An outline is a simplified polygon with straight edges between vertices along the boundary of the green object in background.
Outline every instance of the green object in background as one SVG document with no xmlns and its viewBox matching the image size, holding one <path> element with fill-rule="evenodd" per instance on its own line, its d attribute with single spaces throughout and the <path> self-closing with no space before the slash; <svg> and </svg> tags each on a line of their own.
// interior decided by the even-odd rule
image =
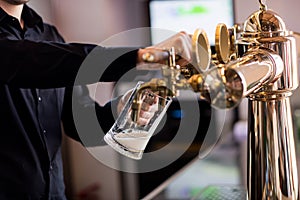
<svg viewBox="0 0 300 200">
<path fill-rule="evenodd" d="M 212 185 L 203 189 L 196 197 L 192 198 L 194 200 L 247 200 L 247 194 L 245 188 L 244 188 L 240 186 L 223 185 Z"/>
<path fill-rule="evenodd" d="M 190 8 L 180 7 L 178 9 L 178 13 L 181 15 L 190 15 L 199 14 L 203 14 L 208 12 L 208 9 L 206 7 L 202 6 L 198 5 L 200 6 L 194 6 Z"/>
<path fill-rule="evenodd" d="M 195 188 L 191 188 L 190 192 L 189 190 L 190 194 L 190 197 L 195 197 L 198 193 L 199 195 L 199 193 L 202 189 L 203 188 L 196 187 Z"/>
</svg>

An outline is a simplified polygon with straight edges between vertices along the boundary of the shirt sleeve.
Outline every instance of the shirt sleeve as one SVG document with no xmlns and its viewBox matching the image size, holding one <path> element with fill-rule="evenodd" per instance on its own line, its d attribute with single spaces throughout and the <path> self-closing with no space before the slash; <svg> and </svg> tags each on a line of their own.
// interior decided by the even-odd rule
<svg viewBox="0 0 300 200">
<path fill-rule="evenodd" d="M 62 115 L 62 121 L 64 129 L 66 135 L 80 142 L 86 147 L 106 145 L 103 139 L 104 135 L 107 133 L 114 123 L 117 116 L 116 110 L 118 102 L 120 97 L 114 99 L 103 106 L 98 105 L 97 103 L 90 98 L 88 90 L 86 86 L 78 86 L 71 88 L 67 88 L 65 92 L 65 97 Z"/>
<path fill-rule="evenodd" d="M 104 47 L 91 44 L 71 43 L 47 42 L 37 42 L 26 40 L 10 40 L 4 39 L 0 41 L 0 82 L 25 88 L 52 88 L 72 86 L 75 84 L 85 84 L 94 83 L 98 81 L 117 81 L 122 75 L 122 74 L 135 67 L 136 63 L 137 48 L 125 47 Z"/>
</svg>

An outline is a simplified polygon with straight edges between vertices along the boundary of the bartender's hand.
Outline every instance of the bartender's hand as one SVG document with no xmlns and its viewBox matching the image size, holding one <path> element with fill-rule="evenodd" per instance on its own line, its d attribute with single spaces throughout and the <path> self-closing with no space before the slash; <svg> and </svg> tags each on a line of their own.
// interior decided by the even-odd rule
<svg viewBox="0 0 300 200">
<path fill-rule="evenodd" d="M 158 111 L 158 98 L 156 94 L 150 93 L 154 95 L 149 95 L 145 94 L 143 95 L 141 109 L 139 114 L 139 118 L 137 122 L 137 124 L 143 126 L 143 125 L 147 125 L 155 114 L 156 111 Z M 132 92 L 132 89 L 125 93 L 119 101 L 118 103 L 117 110 L 118 114 L 120 114 L 124 107 L 126 103 Z"/>
<path fill-rule="evenodd" d="M 175 53 L 179 59 L 175 61 L 178 65 L 182 66 L 186 65 L 191 62 L 192 58 L 192 40 L 190 35 L 185 32 L 179 32 L 166 40 L 153 46 L 148 47 L 143 49 L 139 49 L 138 54 L 138 55 L 137 69 L 153 69 L 158 70 L 156 69 L 161 69 L 161 65 L 158 64 L 165 64 L 167 59 L 168 59 L 168 52 L 173 46 L 175 49 Z"/>
</svg>

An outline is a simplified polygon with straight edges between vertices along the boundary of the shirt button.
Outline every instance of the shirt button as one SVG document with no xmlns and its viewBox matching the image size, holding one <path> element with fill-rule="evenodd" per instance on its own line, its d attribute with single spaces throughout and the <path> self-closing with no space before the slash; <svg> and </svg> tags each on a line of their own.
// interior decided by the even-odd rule
<svg viewBox="0 0 300 200">
<path fill-rule="evenodd" d="M 53 170 L 53 167 L 51 163 L 49 167 L 50 171 Z"/>
<path fill-rule="evenodd" d="M 46 134 L 48 132 L 45 130 L 43 130 L 43 133 Z"/>
<path fill-rule="evenodd" d="M 41 102 L 42 100 L 42 98 L 40 97 L 38 97 L 38 101 Z"/>
</svg>

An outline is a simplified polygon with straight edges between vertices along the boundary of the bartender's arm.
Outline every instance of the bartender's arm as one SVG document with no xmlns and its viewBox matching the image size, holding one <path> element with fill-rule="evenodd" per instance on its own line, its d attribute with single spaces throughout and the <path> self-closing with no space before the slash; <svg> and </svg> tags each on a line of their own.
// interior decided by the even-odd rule
<svg viewBox="0 0 300 200">
<path fill-rule="evenodd" d="M 26 40 L 14 40 L 0 39 L 0 53 L 1 57 L 0 62 L 0 82 L 13 85 L 20 87 L 49 88 L 72 86 L 79 70 L 88 58 L 87 66 L 92 68 L 96 68 L 103 71 L 103 75 L 96 80 L 84 79 L 78 84 L 85 84 L 97 82 L 100 78 L 100 81 L 116 81 L 123 74 L 129 70 L 138 66 L 145 61 L 143 56 L 148 52 L 155 56 L 151 62 L 161 62 L 166 58 L 166 54 L 161 50 L 170 48 L 172 46 L 176 47 L 178 53 L 185 60 L 189 60 L 191 52 L 191 42 L 188 34 L 181 32 L 157 45 L 150 47 L 141 49 L 128 47 L 104 47 L 90 44 L 70 43 L 42 42 L 37 42 Z"/>
</svg>

